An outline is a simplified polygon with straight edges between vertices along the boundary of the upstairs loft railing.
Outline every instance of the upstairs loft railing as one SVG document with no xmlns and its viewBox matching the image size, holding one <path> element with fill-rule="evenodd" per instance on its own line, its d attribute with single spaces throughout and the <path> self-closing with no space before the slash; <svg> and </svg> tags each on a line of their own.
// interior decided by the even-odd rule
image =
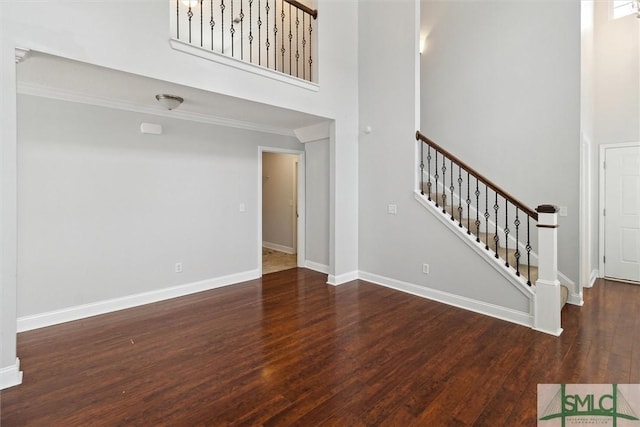
<svg viewBox="0 0 640 427">
<path fill-rule="evenodd" d="M 420 192 L 446 214 L 470 235 L 475 235 L 478 243 L 483 242 L 486 250 L 493 250 L 495 258 L 504 258 L 505 266 L 514 268 L 517 276 L 525 275 L 527 285 L 532 286 L 532 222 L 537 225 L 538 213 L 505 191 L 454 155 L 426 137 L 418 131 L 415 138 L 421 142 L 421 160 L 419 165 L 421 174 Z"/>
<path fill-rule="evenodd" d="M 173 10 L 172 17 L 173 37 L 182 42 L 253 64 L 277 71 L 290 76 L 313 82 L 315 75 L 315 54 L 316 56 L 314 25 L 318 15 L 317 11 L 295 0 L 171 0 Z"/>
</svg>

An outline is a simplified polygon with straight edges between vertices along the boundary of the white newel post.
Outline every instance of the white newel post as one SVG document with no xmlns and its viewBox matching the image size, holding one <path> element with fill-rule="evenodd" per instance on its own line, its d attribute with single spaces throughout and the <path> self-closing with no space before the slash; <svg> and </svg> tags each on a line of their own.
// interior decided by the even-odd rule
<svg viewBox="0 0 640 427">
<path fill-rule="evenodd" d="M 541 205 L 536 208 L 538 215 L 538 251 L 539 261 L 538 270 L 539 274 L 535 286 L 535 329 L 558 336 L 562 333 L 561 322 L 561 299 L 560 284 L 557 278 L 558 274 L 557 257 L 557 217 L 558 207 L 551 205 Z"/>
</svg>

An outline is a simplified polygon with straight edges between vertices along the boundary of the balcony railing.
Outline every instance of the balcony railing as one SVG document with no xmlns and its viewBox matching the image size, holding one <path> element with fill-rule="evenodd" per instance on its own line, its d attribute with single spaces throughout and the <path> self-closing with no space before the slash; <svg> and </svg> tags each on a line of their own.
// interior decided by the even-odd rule
<svg viewBox="0 0 640 427">
<path fill-rule="evenodd" d="M 170 0 L 172 5 L 172 16 L 173 38 L 203 49 L 273 70 L 294 77 L 313 82 L 315 77 L 315 67 L 316 49 L 314 26 L 318 15 L 317 11 L 295 0 Z"/>
</svg>

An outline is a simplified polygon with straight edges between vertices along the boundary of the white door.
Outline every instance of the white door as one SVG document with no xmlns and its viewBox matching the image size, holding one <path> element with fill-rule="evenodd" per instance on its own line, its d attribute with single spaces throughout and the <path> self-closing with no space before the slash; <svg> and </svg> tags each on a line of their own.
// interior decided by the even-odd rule
<svg viewBox="0 0 640 427">
<path fill-rule="evenodd" d="M 613 147 L 605 149 L 605 170 L 604 253 L 604 277 L 640 282 L 640 146 L 629 146 L 627 147 Z"/>
</svg>

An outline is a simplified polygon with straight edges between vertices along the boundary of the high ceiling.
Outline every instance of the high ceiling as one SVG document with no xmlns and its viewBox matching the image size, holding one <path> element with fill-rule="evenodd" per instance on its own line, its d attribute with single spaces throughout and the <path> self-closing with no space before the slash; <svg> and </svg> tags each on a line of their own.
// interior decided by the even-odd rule
<svg viewBox="0 0 640 427">
<path fill-rule="evenodd" d="M 62 58 L 37 52 L 31 52 L 27 59 L 18 64 L 18 92 L 103 105 L 135 111 L 158 114 L 215 123 L 232 123 L 233 126 L 264 130 L 270 132 L 288 135 L 293 135 L 293 130 L 299 128 L 325 122 L 324 118 L 308 114 L 271 106 L 198 89 Z M 168 112 L 161 107 L 155 99 L 155 95 L 164 93 L 182 96 L 185 101 L 178 109 Z"/>
</svg>

